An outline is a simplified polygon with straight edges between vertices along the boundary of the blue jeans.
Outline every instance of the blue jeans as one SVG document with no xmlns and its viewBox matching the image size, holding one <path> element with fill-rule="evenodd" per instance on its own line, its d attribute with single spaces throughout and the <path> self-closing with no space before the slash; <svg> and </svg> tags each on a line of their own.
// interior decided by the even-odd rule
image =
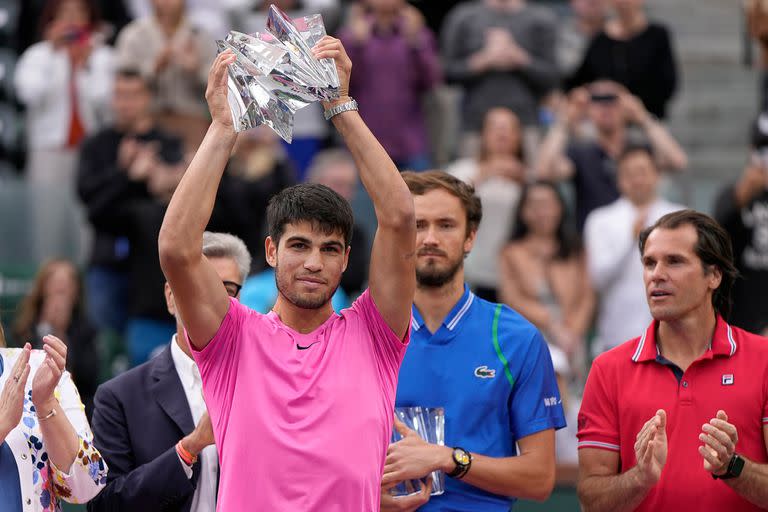
<svg viewBox="0 0 768 512">
<path fill-rule="evenodd" d="M 92 325 L 100 330 L 109 329 L 121 334 L 125 328 L 127 320 L 127 312 L 128 294 L 130 282 L 127 273 L 96 265 L 89 268 L 86 273 L 85 282 L 87 300 L 87 312 L 88 318 Z"/>
<path fill-rule="evenodd" d="M 136 366 L 150 359 L 157 348 L 167 345 L 171 340 L 172 336 L 176 333 L 176 326 L 174 322 L 170 321 L 162 321 L 148 318 L 138 317 L 130 317 L 127 323 L 125 336 L 125 340 L 131 366 Z"/>
</svg>

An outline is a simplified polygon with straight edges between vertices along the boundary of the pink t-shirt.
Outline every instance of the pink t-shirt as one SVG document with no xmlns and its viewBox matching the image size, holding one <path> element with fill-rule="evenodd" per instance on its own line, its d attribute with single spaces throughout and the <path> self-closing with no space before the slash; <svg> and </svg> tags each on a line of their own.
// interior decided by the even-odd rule
<svg viewBox="0 0 768 512">
<path fill-rule="evenodd" d="M 192 352 L 201 372 L 205 399 L 213 426 L 221 469 L 217 510 L 222 511 L 251 510 L 277 511 L 370 512 L 379 510 L 380 484 L 387 447 L 391 436 L 398 373 L 408 339 L 401 341 L 386 324 L 366 289 L 350 308 L 332 316 L 312 333 L 301 334 L 284 325 L 274 312 L 264 315 L 247 308 L 234 299 L 217 333 L 204 350 Z"/>
</svg>

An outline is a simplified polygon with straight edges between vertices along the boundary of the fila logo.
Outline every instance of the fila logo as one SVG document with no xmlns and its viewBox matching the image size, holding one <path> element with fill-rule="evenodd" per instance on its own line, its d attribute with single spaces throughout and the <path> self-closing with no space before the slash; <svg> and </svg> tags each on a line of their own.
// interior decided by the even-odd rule
<svg viewBox="0 0 768 512">
<path fill-rule="evenodd" d="M 495 369 L 490 369 L 485 365 L 477 367 L 474 371 L 474 375 L 479 378 L 495 378 Z"/>
<path fill-rule="evenodd" d="M 723 374 L 722 377 L 722 385 L 733 385 L 734 383 L 734 375 L 732 374 Z"/>
</svg>

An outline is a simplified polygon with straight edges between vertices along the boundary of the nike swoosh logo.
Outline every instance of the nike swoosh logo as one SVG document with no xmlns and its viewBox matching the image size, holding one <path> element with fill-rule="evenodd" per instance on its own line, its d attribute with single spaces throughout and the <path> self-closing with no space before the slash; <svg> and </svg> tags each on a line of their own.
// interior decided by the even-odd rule
<svg viewBox="0 0 768 512">
<path fill-rule="evenodd" d="M 317 341 L 305 346 L 301 346 L 301 345 L 297 343 L 296 345 L 297 349 L 302 350 L 306 350 L 310 348 L 312 346 L 320 342 L 318 341 Z"/>
</svg>

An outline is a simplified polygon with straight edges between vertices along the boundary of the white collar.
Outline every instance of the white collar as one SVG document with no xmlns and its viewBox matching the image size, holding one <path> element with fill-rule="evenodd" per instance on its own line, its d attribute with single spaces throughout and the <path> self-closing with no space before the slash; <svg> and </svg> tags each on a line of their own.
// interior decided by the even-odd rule
<svg viewBox="0 0 768 512">
<path fill-rule="evenodd" d="M 177 341 L 177 335 L 174 333 L 171 343 L 171 353 L 174 364 L 182 382 L 183 387 L 190 390 L 193 386 L 195 381 L 195 373 L 199 380 L 199 371 L 194 360 L 182 351 Z"/>
</svg>

